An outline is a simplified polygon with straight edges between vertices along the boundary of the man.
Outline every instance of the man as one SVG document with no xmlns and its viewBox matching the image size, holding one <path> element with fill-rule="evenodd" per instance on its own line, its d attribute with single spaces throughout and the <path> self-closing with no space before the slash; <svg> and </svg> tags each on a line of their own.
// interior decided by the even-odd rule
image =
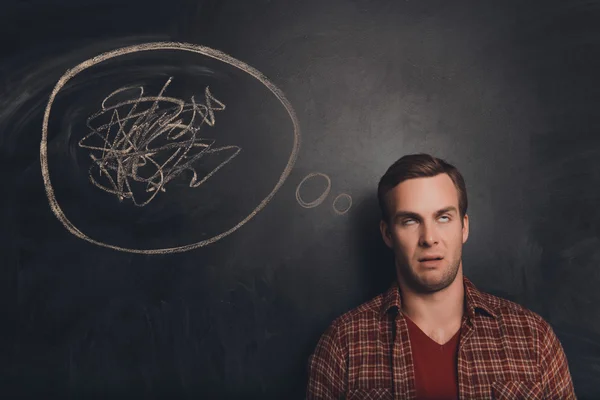
<svg viewBox="0 0 600 400">
<path fill-rule="evenodd" d="M 403 156 L 391 166 L 379 182 L 378 196 L 382 214 L 380 228 L 383 239 L 395 254 L 397 280 L 388 291 L 336 319 L 323 335 L 309 361 L 308 399 L 572 399 L 576 399 L 567 360 L 562 347 L 550 325 L 537 314 L 515 303 L 479 291 L 462 273 L 462 247 L 469 235 L 468 202 L 464 179 L 456 168 L 443 160 L 424 154 Z"/>
</svg>

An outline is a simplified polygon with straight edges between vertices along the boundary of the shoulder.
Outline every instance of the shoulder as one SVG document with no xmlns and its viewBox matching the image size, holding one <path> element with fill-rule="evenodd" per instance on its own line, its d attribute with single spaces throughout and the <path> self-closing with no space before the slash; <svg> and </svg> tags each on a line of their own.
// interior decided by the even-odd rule
<svg viewBox="0 0 600 400">
<path fill-rule="evenodd" d="M 350 325 L 354 323 L 361 322 L 368 320 L 375 319 L 379 316 L 382 308 L 384 294 L 379 294 L 379 295 L 367 301 L 337 317 L 333 322 L 336 326 L 342 327 Z"/>
<path fill-rule="evenodd" d="M 326 334 L 337 339 L 338 342 L 343 343 L 348 341 L 349 337 L 358 332 L 376 329 L 380 319 L 383 304 L 384 294 L 382 293 L 375 297 L 346 312 L 334 319 L 327 330 Z"/>
<path fill-rule="evenodd" d="M 320 338 L 312 358 L 318 359 L 319 357 L 328 359 L 332 357 L 343 358 L 347 353 L 349 348 L 360 342 L 360 332 L 375 331 L 378 322 L 384 295 L 382 294 L 344 313 L 332 321 Z"/>
<path fill-rule="evenodd" d="M 531 338 L 537 340 L 553 333 L 551 326 L 541 315 L 536 312 L 529 309 L 524 306 L 513 301 L 480 291 L 480 296 L 495 315 L 498 323 L 507 334 L 524 335 L 531 335 Z"/>
</svg>

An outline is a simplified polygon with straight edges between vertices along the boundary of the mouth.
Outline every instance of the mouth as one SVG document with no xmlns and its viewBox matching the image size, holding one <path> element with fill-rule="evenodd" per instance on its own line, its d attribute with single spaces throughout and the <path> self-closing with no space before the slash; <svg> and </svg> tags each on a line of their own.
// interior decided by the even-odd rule
<svg viewBox="0 0 600 400">
<path fill-rule="evenodd" d="M 431 256 L 433 257 L 427 257 L 421 258 L 420 257 L 419 262 L 421 262 L 438 261 L 443 259 L 443 257 L 441 256 Z"/>
<path fill-rule="evenodd" d="M 427 257 L 419 260 L 420 267 L 421 266 L 427 268 L 432 268 L 434 269 L 440 266 L 441 266 L 441 261 L 444 257 Z"/>
</svg>

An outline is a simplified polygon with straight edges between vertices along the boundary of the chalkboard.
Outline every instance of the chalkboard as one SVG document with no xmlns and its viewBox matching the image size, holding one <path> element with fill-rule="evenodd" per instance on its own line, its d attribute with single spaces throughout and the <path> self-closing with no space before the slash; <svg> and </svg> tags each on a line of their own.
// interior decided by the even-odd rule
<svg viewBox="0 0 600 400">
<path fill-rule="evenodd" d="M 517 302 L 545 317 L 565 348 L 578 398 L 600 398 L 600 232 L 600 77 L 600 1 L 406 1 L 346 0 L 166 1 L 61 0 L 20 2 L 8 0 L 0 13 L 0 152 L 2 192 L 0 210 L 2 325 L 2 398 L 247 398 L 300 399 L 305 396 L 308 357 L 331 320 L 385 290 L 394 278 L 393 256 L 380 239 L 376 184 L 389 165 L 404 154 L 425 152 L 458 166 L 467 183 L 471 235 L 463 250 L 464 273 L 482 290 Z"/>
</svg>

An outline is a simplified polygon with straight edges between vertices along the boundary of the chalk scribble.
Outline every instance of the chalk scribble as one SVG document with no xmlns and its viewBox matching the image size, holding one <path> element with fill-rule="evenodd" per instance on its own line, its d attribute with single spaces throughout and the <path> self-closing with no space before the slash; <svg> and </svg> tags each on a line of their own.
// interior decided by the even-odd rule
<svg viewBox="0 0 600 400">
<path fill-rule="evenodd" d="M 269 203 L 288 177 L 298 156 L 301 136 L 299 122 L 292 106 L 283 93 L 258 70 L 220 51 L 203 46 L 188 43 L 168 42 L 156 42 L 135 45 L 121 48 L 101 54 L 82 62 L 70 69 L 59 79 L 50 95 L 44 114 L 42 126 L 42 137 L 40 143 L 40 159 L 43 181 L 50 207 L 55 215 L 68 231 L 77 237 L 97 245 L 120 251 L 143 254 L 164 254 L 187 251 L 209 245 L 233 233 L 251 219 Z M 276 97 L 289 117 L 292 125 L 290 130 L 292 141 L 288 160 L 272 190 L 261 200 L 249 214 L 239 220 L 235 225 L 225 228 L 220 232 L 209 238 L 196 242 L 171 247 L 155 248 L 129 248 L 106 242 L 90 237 L 71 222 L 63 210 L 56 197 L 54 188 L 51 182 L 48 149 L 49 123 L 56 97 L 67 83 L 82 72 L 103 62 L 123 56 L 139 53 L 165 50 L 186 52 L 214 59 L 244 72 L 259 82 Z M 204 151 L 204 156 L 209 151 L 217 149 L 207 147 Z M 200 141 L 199 143 L 210 143 L 210 141 Z M 131 154 L 130 157 L 137 157 L 137 154 Z M 202 180 L 193 183 L 201 184 Z M 137 175 L 141 174 L 138 167 Z M 209 177 L 205 175 L 204 180 Z"/>
<path fill-rule="evenodd" d="M 166 90 L 174 78 L 170 77 L 166 82 L 157 96 L 144 96 L 144 87 L 125 87 L 114 91 L 104 99 L 100 110 L 88 118 L 87 125 L 92 131 L 79 141 L 79 146 L 91 151 L 90 157 L 94 161 L 89 171 L 90 181 L 99 188 L 117 196 L 120 200 L 131 199 L 136 206 L 144 206 L 151 202 L 159 192 L 166 192 L 166 184 L 185 171 L 191 172 L 190 187 L 198 187 L 236 156 L 242 148 L 236 146 L 213 147 L 215 139 L 200 137 L 200 130 L 205 124 L 211 127 L 215 126 L 215 111 L 223 111 L 226 105 L 214 97 L 207 85 L 204 95 L 204 104 L 191 97 L 191 102 L 187 103 L 180 99 L 166 96 Z M 195 166 L 204 155 L 225 152 L 231 153 L 215 168 L 200 175 Z"/>
</svg>

